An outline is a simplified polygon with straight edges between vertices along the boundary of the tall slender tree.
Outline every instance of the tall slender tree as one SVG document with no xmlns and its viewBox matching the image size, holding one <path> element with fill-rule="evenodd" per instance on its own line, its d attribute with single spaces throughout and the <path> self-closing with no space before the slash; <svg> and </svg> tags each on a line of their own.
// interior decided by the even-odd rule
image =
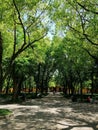
<svg viewBox="0 0 98 130">
<path fill-rule="evenodd" d="M 3 79 L 3 75 L 2 64 L 3 50 L 3 44 L 1 32 L 0 33 L 0 92 L 2 92 L 3 82 L 2 83 Z"/>
</svg>

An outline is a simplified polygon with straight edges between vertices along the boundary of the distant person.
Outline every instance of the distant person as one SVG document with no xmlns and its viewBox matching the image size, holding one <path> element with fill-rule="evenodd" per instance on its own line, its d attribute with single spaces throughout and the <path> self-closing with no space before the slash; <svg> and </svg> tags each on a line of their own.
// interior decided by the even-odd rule
<svg viewBox="0 0 98 130">
<path fill-rule="evenodd" d="M 92 103 L 92 99 L 89 95 L 87 98 L 87 102 Z"/>
</svg>

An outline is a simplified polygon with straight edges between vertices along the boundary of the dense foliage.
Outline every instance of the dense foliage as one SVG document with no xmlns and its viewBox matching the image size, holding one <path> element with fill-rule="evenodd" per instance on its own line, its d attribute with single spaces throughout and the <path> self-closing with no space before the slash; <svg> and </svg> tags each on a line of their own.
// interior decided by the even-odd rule
<svg viewBox="0 0 98 130">
<path fill-rule="evenodd" d="M 98 48 L 98 13 L 98 0 L 87 1 L 81 0 L 58 0 L 60 1 L 54 0 L 26 0 L 22 1 L 16 0 L 6 1 L 0 0 L 1 5 L 0 8 L 0 92 L 4 91 L 4 92 L 8 93 L 10 88 L 14 89 L 12 90 L 13 94 L 12 99 L 15 100 L 17 99 L 22 90 L 27 89 L 31 92 L 33 88 L 36 88 L 36 96 L 39 90 L 42 94 L 47 91 L 50 84 L 54 84 L 57 86 L 62 86 L 64 93 L 69 93 L 73 94 L 77 92 L 81 92 L 81 95 L 84 87 L 91 89 L 92 94 L 97 90 L 98 68 L 98 58 L 97 54 Z"/>
</svg>

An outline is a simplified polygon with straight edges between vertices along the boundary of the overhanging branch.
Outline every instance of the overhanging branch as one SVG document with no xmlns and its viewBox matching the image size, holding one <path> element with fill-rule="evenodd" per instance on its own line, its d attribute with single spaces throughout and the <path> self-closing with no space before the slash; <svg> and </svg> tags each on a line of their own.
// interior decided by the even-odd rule
<svg viewBox="0 0 98 130">
<path fill-rule="evenodd" d="M 24 37 L 24 41 L 23 46 L 25 46 L 26 42 L 26 33 L 24 25 L 21 18 L 20 12 L 16 4 L 15 0 L 13 0 L 13 3 L 18 15 L 18 18 L 21 26 L 22 26 Z"/>
<path fill-rule="evenodd" d="M 77 4 L 87 11 L 90 12 L 95 13 L 93 14 L 98 14 L 98 12 L 96 11 L 91 10 L 87 8 L 83 5 L 78 2 L 77 3 Z"/>
<path fill-rule="evenodd" d="M 89 55 L 90 56 L 95 60 L 97 60 L 98 62 L 98 57 L 97 57 L 92 54 L 85 48 L 83 48 Z"/>
<path fill-rule="evenodd" d="M 77 33 L 84 36 L 84 37 L 88 42 L 89 40 L 89 44 L 90 43 L 93 45 L 98 46 L 98 44 L 92 41 L 87 34 L 84 33 L 83 35 L 79 30 L 77 30 L 73 27 L 69 25 L 69 27 Z"/>
</svg>

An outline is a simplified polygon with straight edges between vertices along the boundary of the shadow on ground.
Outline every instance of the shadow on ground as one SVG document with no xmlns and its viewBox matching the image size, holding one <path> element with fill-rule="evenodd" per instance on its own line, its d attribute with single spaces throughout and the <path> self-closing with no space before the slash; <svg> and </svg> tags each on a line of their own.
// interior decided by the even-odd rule
<svg viewBox="0 0 98 130">
<path fill-rule="evenodd" d="M 55 97 L 50 95 L 50 98 L 49 96 L 41 99 L 37 99 L 29 100 L 25 102 L 20 105 L 18 104 L 10 105 L 6 106 L 14 112 L 14 117 L 11 118 L 13 119 L 4 119 L 0 121 L 0 130 L 98 130 L 98 105 L 96 104 L 78 103 L 74 103 L 69 100 L 64 98 L 60 96 Z M 1 105 L 0 105 L 0 107 L 5 107 Z"/>
</svg>

